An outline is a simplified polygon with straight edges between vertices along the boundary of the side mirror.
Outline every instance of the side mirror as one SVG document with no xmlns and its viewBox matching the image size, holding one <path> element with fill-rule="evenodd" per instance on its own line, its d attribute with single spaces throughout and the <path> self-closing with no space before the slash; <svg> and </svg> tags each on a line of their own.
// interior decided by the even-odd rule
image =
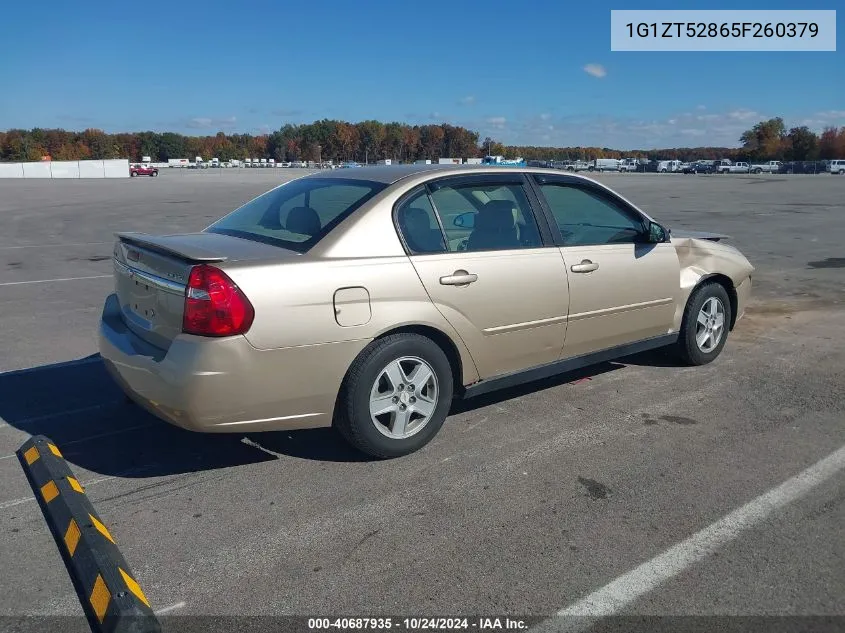
<svg viewBox="0 0 845 633">
<path fill-rule="evenodd" d="M 453 225 L 456 227 L 470 229 L 474 228 L 475 214 L 474 212 L 466 212 L 458 215 L 454 217 L 453 221 Z"/>
<path fill-rule="evenodd" d="M 662 243 L 668 241 L 669 231 L 657 223 L 651 222 L 649 226 L 648 239 L 648 243 Z"/>
</svg>

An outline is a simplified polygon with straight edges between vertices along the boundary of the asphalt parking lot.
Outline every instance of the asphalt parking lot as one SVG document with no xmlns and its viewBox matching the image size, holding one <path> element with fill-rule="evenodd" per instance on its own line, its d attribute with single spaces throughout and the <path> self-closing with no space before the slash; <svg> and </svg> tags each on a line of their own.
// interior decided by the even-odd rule
<svg viewBox="0 0 845 633">
<path fill-rule="evenodd" d="M 93 181 L 0 181 L 0 391 L 0 616 L 82 613 L 60 558 L 13 452 L 30 434 L 45 434 L 58 444 L 111 530 L 153 605 L 173 615 L 376 615 L 505 614 L 547 616 L 572 606 L 644 564 L 643 573 L 624 585 L 612 613 L 654 615 L 845 615 L 845 456 L 845 310 L 845 178 L 830 176 L 708 176 L 609 174 L 598 177 L 670 227 L 725 232 L 756 266 L 754 300 L 716 363 L 698 368 L 680 368 L 662 354 L 641 355 L 459 405 L 433 443 L 414 455 L 386 462 L 366 461 L 328 430 L 207 437 L 174 429 L 125 403 L 96 357 L 95 331 L 103 300 L 110 290 L 112 233 L 121 230 L 168 232 L 199 230 L 240 203 L 305 170 L 163 170 L 159 178 Z M 755 501 L 834 453 L 824 473 L 791 497 L 766 497 L 765 511 Z M 728 530 L 712 532 L 713 525 L 745 507 Z M 703 532 L 713 537 L 706 547 L 691 537 Z M 681 546 L 671 564 L 658 556 Z"/>
</svg>

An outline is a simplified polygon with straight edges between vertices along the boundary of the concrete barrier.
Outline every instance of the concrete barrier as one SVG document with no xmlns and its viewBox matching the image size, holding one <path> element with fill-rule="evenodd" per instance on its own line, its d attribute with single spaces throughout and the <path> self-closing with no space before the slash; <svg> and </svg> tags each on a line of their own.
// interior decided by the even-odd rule
<svg viewBox="0 0 845 633">
<path fill-rule="evenodd" d="M 80 178 L 104 178 L 104 168 L 102 160 L 89 160 L 87 161 L 79 161 Z M 127 169 L 127 176 L 128 174 L 128 167 Z"/>
<path fill-rule="evenodd" d="M 23 178 L 51 178 L 50 165 L 48 161 L 42 161 L 40 162 L 28 162 L 22 163 L 23 171 Z"/>
<path fill-rule="evenodd" d="M 115 160 L 103 160 L 104 178 L 114 178 L 129 177 L 129 161 L 125 159 L 119 159 Z"/>
<path fill-rule="evenodd" d="M 101 516 L 96 511 L 56 445 L 45 436 L 34 436 L 24 443 L 16 453 L 65 564 L 92 631 L 96 633 L 160 633 L 160 625 L 148 601 Z"/>
<path fill-rule="evenodd" d="M 125 159 L 114 159 L 112 160 L 53 161 L 26 162 L 20 163 L 0 163 L 0 178 L 37 178 L 52 179 L 105 178 L 129 178 L 129 161 Z"/>
<path fill-rule="evenodd" d="M 0 178 L 24 178 L 23 167 L 22 163 L 0 163 Z"/>
<path fill-rule="evenodd" d="M 58 178 L 79 178 L 80 176 L 79 161 L 51 161 L 50 163 L 51 177 L 55 179 Z"/>
</svg>

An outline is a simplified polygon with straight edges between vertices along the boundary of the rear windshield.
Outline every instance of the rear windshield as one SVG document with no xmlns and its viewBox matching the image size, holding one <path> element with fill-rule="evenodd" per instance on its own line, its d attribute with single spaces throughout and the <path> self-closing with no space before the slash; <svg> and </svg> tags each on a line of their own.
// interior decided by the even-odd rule
<svg viewBox="0 0 845 633">
<path fill-rule="evenodd" d="M 324 178 L 300 178 L 280 186 L 252 200 L 207 228 L 207 232 L 229 235 L 276 245 L 299 252 L 306 252 L 330 232 L 337 224 L 386 187 L 383 183 L 352 179 Z"/>
</svg>

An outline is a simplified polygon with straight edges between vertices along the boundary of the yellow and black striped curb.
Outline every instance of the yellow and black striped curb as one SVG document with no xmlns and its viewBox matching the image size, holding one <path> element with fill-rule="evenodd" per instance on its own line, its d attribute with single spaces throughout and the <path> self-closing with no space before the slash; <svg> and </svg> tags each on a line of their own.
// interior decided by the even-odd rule
<svg viewBox="0 0 845 633">
<path fill-rule="evenodd" d="M 22 445 L 16 453 L 58 547 L 92 630 L 98 633 L 159 633 L 161 629 L 147 599 L 104 522 L 98 515 L 77 478 L 73 474 L 57 446 L 45 436 L 34 436 Z"/>
</svg>

